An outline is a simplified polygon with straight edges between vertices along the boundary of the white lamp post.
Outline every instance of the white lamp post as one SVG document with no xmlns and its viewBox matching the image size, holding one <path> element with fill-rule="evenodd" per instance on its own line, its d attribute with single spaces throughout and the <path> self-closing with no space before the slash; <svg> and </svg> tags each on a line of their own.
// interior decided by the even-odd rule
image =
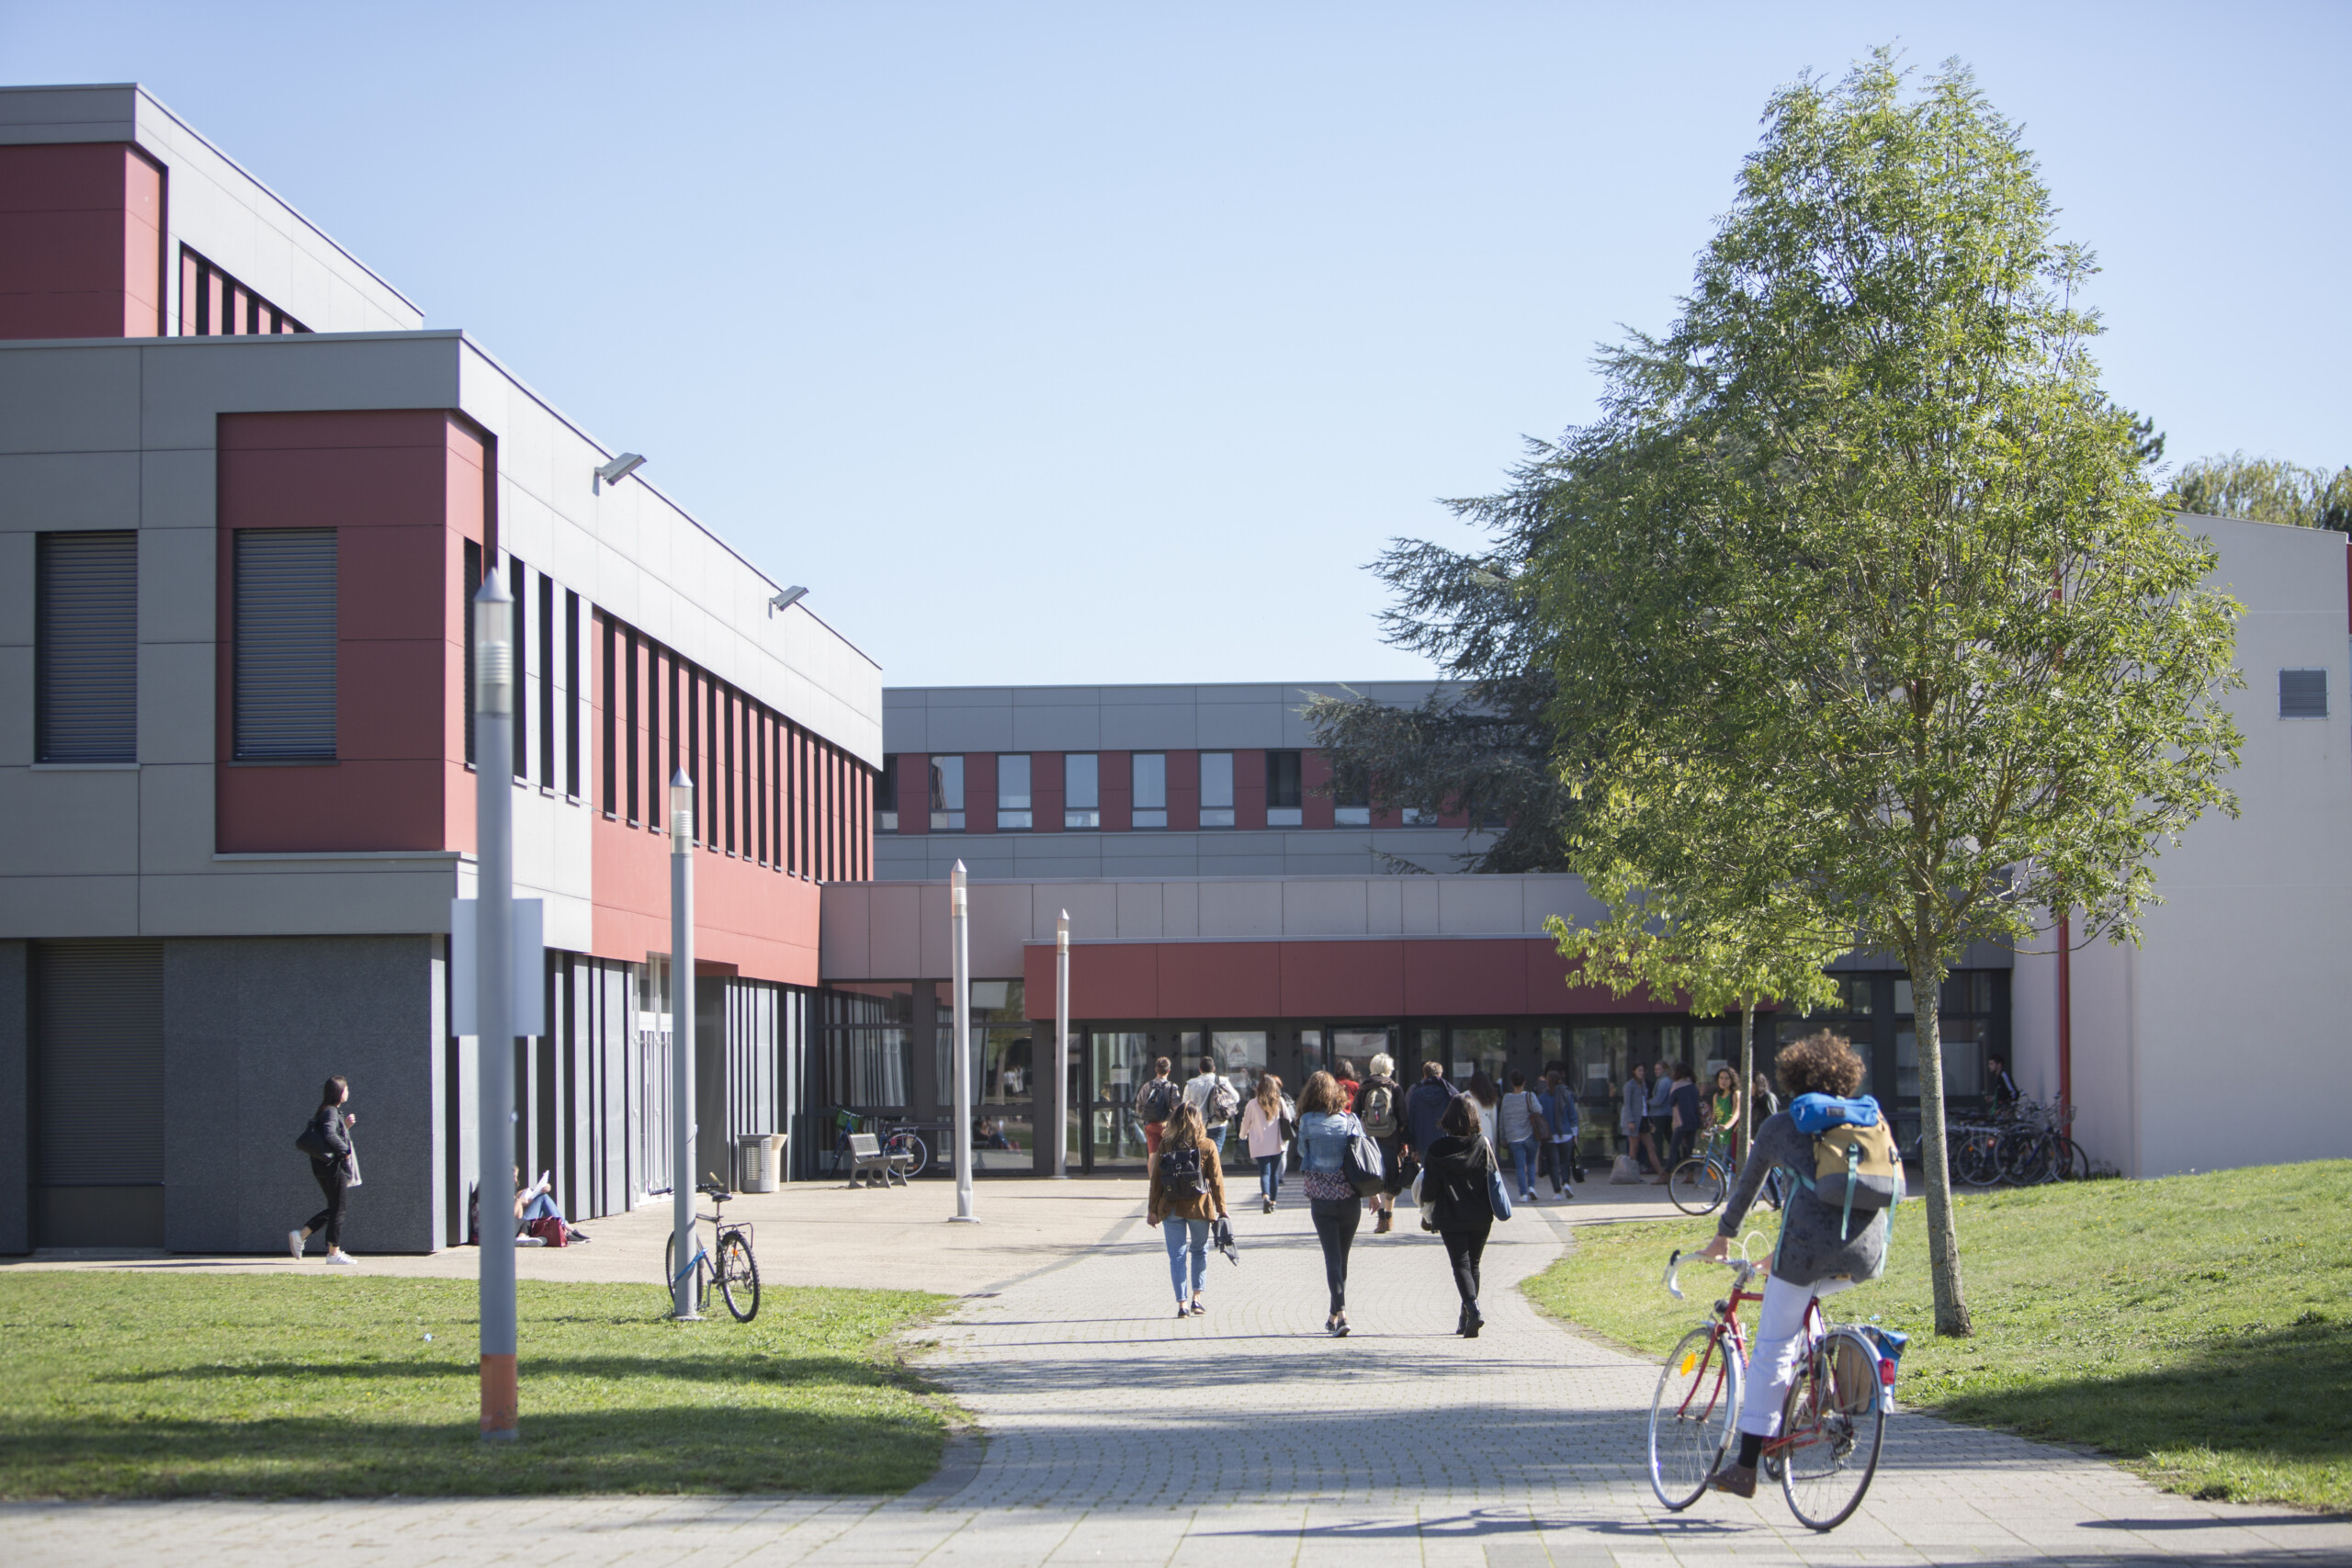
<svg viewBox="0 0 2352 1568">
<path fill-rule="evenodd" d="M 512 830 L 514 654 L 511 622 L 512 599 L 499 572 L 489 570 L 474 600 L 477 830 L 476 1021 L 479 1056 L 477 1132 L 481 1209 L 479 1277 L 481 1437 L 487 1441 L 515 1441 L 519 1436 L 514 1201 L 514 1198 L 513 854 Z"/>
<path fill-rule="evenodd" d="M 693 858 L 695 848 L 695 786 L 682 767 L 674 773 L 669 787 L 672 863 L 672 1062 L 671 1066 L 673 1164 L 673 1257 L 680 1272 L 672 1281 L 673 1319 L 698 1320 L 695 1294 L 694 1179 L 695 1114 L 694 1111 L 695 984 L 693 897 Z"/>
<path fill-rule="evenodd" d="M 951 957 L 952 1025 L 953 1143 L 956 1192 L 956 1222 L 972 1223 L 978 1219 L 973 1210 L 972 1087 L 970 1077 L 970 1015 L 967 868 L 959 859 L 951 874 Z"/>
<path fill-rule="evenodd" d="M 1053 1173 L 1057 1179 L 1068 1179 L 1069 1122 L 1069 916 L 1065 908 L 1059 912 L 1057 924 L 1056 1048 L 1053 1081 L 1057 1108 L 1053 1120 L 1057 1142 Z"/>
</svg>

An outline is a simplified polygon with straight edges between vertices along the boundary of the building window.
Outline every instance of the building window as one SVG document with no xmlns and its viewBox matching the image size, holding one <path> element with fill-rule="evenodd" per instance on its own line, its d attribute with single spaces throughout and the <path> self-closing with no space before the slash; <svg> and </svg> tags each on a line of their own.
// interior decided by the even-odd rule
<svg viewBox="0 0 2352 1568">
<path fill-rule="evenodd" d="M 1100 826 L 1098 756 L 1091 753 L 1066 753 L 1064 760 L 1064 829 L 1096 829 Z"/>
<path fill-rule="evenodd" d="M 1031 761 L 1029 754 L 1000 754 L 997 760 L 997 827 L 999 830 L 1024 830 L 1032 828 Z"/>
<path fill-rule="evenodd" d="M 1234 827 L 1234 795 L 1233 755 L 1230 751 L 1205 752 L 1199 753 L 1200 772 L 1200 802 L 1199 825 L 1204 829 Z"/>
<path fill-rule="evenodd" d="M 1131 754 L 1132 806 L 1132 827 L 1136 829 L 1164 829 L 1167 826 L 1166 792 L 1166 754 L 1139 752 Z"/>
<path fill-rule="evenodd" d="M 1351 781 L 1345 773 L 1336 773 L 1333 781 L 1334 816 L 1335 827 L 1370 827 L 1370 794 L 1368 774 L 1356 773 Z"/>
<path fill-rule="evenodd" d="M 897 775 L 899 758 L 894 754 L 886 756 L 876 791 L 876 827 L 878 831 L 894 832 L 898 831 Z"/>
<path fill-rule="evenodd" d="M 468 539 L 462 548 L 463 594 L 463 689 L 461 701 L 465 761 L 470 767 L 476 761 L 475 599 L 482 582 L 483 546 Z"/>
<path fill-rule="evenodd" d="M 582 796 L 581 739 L 582 690 L 581 682 L 582 618 L 581 602 L 577 592 L 566 591 L 566 652 L 565 656 L 567 712 L 565 727 L 566 793 L 575 802 Z"/>
<path fill-rule="evenodd" d="M 36 761 L 54 763 L 119 763 L 136 761 L 137 536 L 130 531 L 42 533 L 37 536 L 36 567 Z"/>
<path fill-rule="evenodd" d="M 183 245 L 180 333 L 185 336 L 308 333 L 310 330 L 196 253 Z"/>
<path fill-rule="evenodd" d="M 539 755 L 538 782 L 542 789 L 552 794 L 558 782 L 555 630 L 555 583 L 542 572 L 538 577 L 538 639 Z"/>
<path fill-rule="evenodd" d="M 2278 712 L 2281 718 L 2326 718 L 2327 713 L 2326 670 L 2323 669 L 2281 670 L 2278 676 Z"/>
<path fill-rule="evenodd" d="M 1269 828 L 1300 827 L 1303 823 L 1303 796 L 1301 776 L 1301 753 L 1296 750 L 1270 750 L 1265 753 L 1267 822 Z"/>
<path fill-rule="evenodd" d="M 961 755 L 932 756 L 930 763 L 931 829 L 935 831 L 959 831 L 965 829 L 964 759 Z"/>
<path fill-rule="evenodd" d="M 509 557 L 509 592 L 512 599 L 510 633 L 513 661 L 513 716 L 511 725 L 513 775 L 519 782 L 528 784 L 530 742 L 529 710 L 531 694 L 527 664 L 530 648 L 528 634 L 527 568 L 518 558 Z"/>
<path fill-rule="evenodd" d="M 1408 828 L 1438 826 L 1440 814 L 1435 808 L 1423 807 L 1405 807 L 1401 811 L 1402 825 Z"/>
<path fill-rule="evenodd" d="M 337 575 L 336 531 L 330 529 L 257 529 L 238 531 L 234 547 L 233 757 L 243 761 L 326 761 L 336 757 Z"/>
</svg>

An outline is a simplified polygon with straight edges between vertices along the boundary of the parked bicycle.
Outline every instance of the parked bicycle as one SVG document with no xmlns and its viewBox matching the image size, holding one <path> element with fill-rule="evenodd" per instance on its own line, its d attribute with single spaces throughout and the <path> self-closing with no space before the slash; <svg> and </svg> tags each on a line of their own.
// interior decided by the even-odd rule
<svg viewBox="0 0 2352 1568">
<path fill-rule="evenodd" d="M 1718 1129 L 1704 1151 L 1677 1165 L 1668 1179 L 1668 1198 L 1684 1213 L 1699 1216 L 1712 1212 L 1721 1205 L 1736 1183 L 1738 1173 L 1729 1156 L 1730 1132 Z M 1768 1173 L 1760 1196 L 1769 1206 L 1777 1211 L 1783 1199 L 1781 1173 L 1777 1168 Z"/>
<path fill-rule="evenodd" d="M 920 1174 L 930 1163 L 931 1150 L 917 1130 L 943 1133 L 947 1129 L 936 1123 L 919 1123 L 904 1118 L 891 1118 L 876 1113 L 861 1113 L 841 1106 L 834 1111 L 840 1132 L 837 1152 L 846 1152 L 848 1135 L 854 1133 L 873 1131 L 879 1141 L 881 1151 L 891 1159 L 894 1168 L 909 1179 Z"/>
<path fill-rule="evenodd" d="M 695 1254 L 684 1269 L 677 1265 L 675 1234 L 665 1244 L 664 1275 L 673 1300 L 676 1284 L 687 1269 L 694 1271 L 692 1296 L 696 1313 L 707 1311 L 711 1286 L 716 1283 L 729 1313 L 738 1322 L 748 1323 L 757 1314 L 760 1296 L 759 1278 L 752 1248 L 752 1227 L 748 1222 L 724 1222 L 723 1204 L 736 1196 L 719 1186 L 714 1177 L 695 1189 L 714 1201 L 714 1213 L 695 1214 Z M 706 1246 L 700 1225 L 706 1222 L 713 1227 L 713 1241 Z"/>
<path fill-rule="evenodd" d="M 1817 1298 L 1807 1306 L 1804 1358 L 1785 1400 L 1780 1435 L 1764 1442 L 1760 1473 L 1779 1482 L 1794 1516 L 1812 1530 L 1828 1531 L 1849 1517 L 1866 1493 L 1878 1463 L 1904 1337 L 1870 1327 L 1826 1323 Z M 1690 1331 L 1668 1356 L 1654 1397 L 1648 1429 L 1649 1468 L 1654 1493 L 1668 1510 L 1679 1512 L 1696 1502 L 1737 1440 L 1747 1355 L 1747 1336 L 1737 1312 L 1742 1303 L 1762 1301 L 1762 1290 L 1748 1288 L 1765 1269 L 1760 1263 L 1731 1258 L 1734 1280 L 1729 1296 L 1715 1303 L 1709 1322 Z M 1678 1252 L 1671 1255 L 1664 1283 L 1675 1299 L 1683 1299 L 1676 1278 L 1681 1262 L 1711 1260 Z"/>
<path fill-rule="evenodd" d="M 1946 1133 L 1947 1155 L 1952 1179 L 1964 1185 L 1985 1189 L 1998 1184 L 2032 1185 L 2059 1180 L 2088 1179 L 2092 1168 L 2087 1153 L 2067 1133 L 2074 1114 L 2071 1107 L 2057 1103 L 2043 1104 L 2027 1101 L 1993 1119 L 1967 1119 L 1949 1122 Z M 1910 1152 L 1914 1163 L 1924 1163 L 1924 1138 L 1915 1140 Z"/>
</svg>

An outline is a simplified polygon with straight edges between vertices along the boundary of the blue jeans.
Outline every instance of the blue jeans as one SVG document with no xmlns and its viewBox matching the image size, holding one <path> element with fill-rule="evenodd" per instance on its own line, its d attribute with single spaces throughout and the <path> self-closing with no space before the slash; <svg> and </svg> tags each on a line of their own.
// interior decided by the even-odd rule
<svg viewBox="0 0 2352 1568">
<path fill-rule="evenodd" d="M 1518 1187 L 1518 1195 L 1523 1199 L 1532 1197 L 1534 1190 L 1533 1180 L 1536 1160 L 1536 1139 L 1531 1138 L 1510 1144 L 1510 1147 Z"/>
<path fill-rule="evenodd" d="M 1206 1220 L 1188 1219 L 1170 1214 L 1161 1224 L 1177 1304 L 1188 1304 L 1192 1297 L 1200 1293 L 1205 1280 L 1205 1258 L 1212 1224 Z M 1186 1254 L 1189 1249 L 1190 1276 L 1188 1284 Z"/>
<path fill-rule="evenodd" d="M 1231 1124 L 1227 1122 L 1206 1128 L 1221 1158 L 1225 1151 L 1227 1134 Z"/>
<path fill-rule="evenodd" d="M 1278 1155 L 1257 1157 L 1262 1196 L 1270 1201 L 1278 1197 L 1284 1156 Z"/>
</svg>

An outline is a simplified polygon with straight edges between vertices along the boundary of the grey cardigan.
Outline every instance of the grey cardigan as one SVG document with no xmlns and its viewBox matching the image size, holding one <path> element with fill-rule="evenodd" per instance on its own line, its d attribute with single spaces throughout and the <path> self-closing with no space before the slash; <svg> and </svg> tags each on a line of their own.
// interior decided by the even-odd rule
<svg viewBox="0 0 2352 1568">
<path fill-rule="evenodd" d="M 1782 1212 L 1781 1235 L 1773 1257 L 1772 1274 L 1794 1285 L 1810 1285 L 1842 1277 L 1859 1280 L 1876 1279 L 1883 1271 L 1890 1211 L 1879 1211 L 1865 1221 L 1855 1220 L 1851 1237 L 1840 1237 L 1841 1211 L 1821 1201 L 1803 1181 L 1792 1180 Z M 1776 1167 L 1810 1177 L 1814 1160 L 1813 1138 L 1800 1132 L 1785 1111 L 1767 1118 L 1757 1130 L 1746 1167 L 1725 1205 L 1717 1234 L 1736 1240 L 1768 1172 Z"/>
</svg>

